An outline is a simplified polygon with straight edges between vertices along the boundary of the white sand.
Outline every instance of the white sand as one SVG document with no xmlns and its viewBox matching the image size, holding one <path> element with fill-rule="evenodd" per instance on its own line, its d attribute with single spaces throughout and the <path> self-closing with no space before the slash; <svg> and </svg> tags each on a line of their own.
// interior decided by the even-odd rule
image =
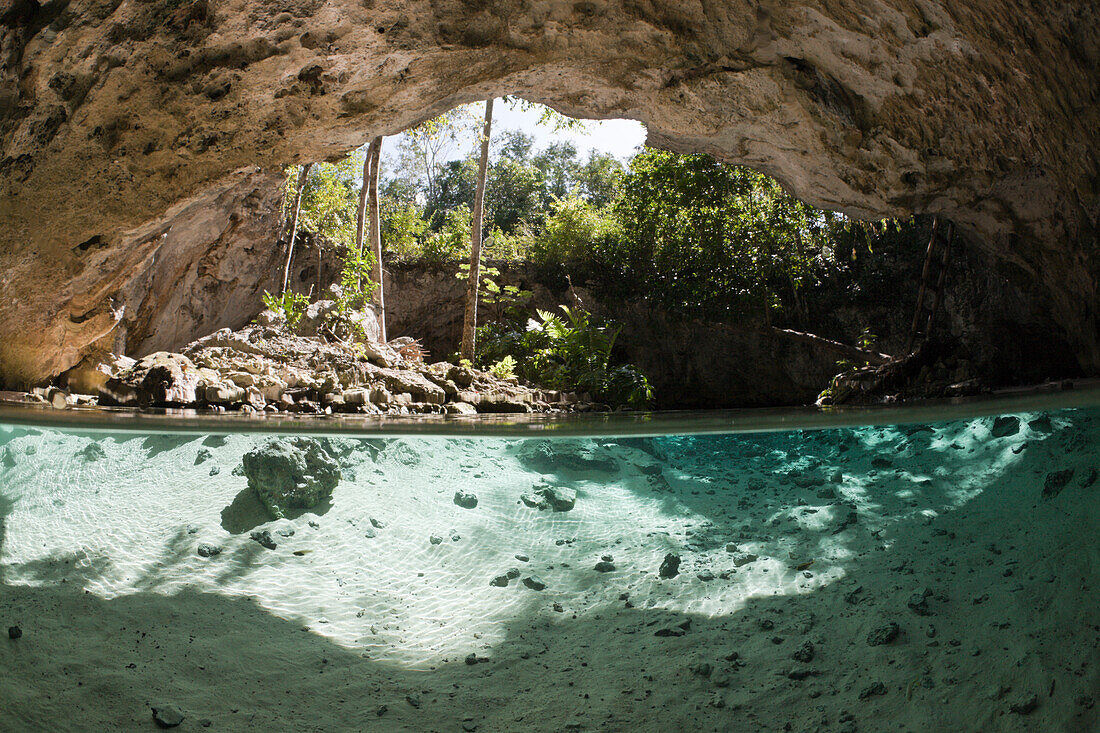
<svg viewBox="0 0 1100 733">
<path fill-rule="evenodd" d="M 516 500 L 543 477 L 517 458 L 519 443 L 500 440 L 413 439 L 387 442 L 377 459 L 365 450 L 353 456 L 328 512 L 265 524 L 280 545 L 272 552 L 248 538 L 255 504 L 232 469 L 260 436 L 233 436 L 217 447 L 183 436 L 95 438 L 107 456 L 91 462 L 82 453 L 92 437 L 54 432 L 2 432 L 17 465 L 0 472 L 0 731 L 153 730 L 150 706 L 165 700 L 184 711 L 184 730 L 319 731 L 785 730 L 806 731 L 1100 731 L 1100 482 L 1083 486 L 1100 461 L 1100 428 L 1093 412 L 1056 413 L 1051 434 L 1023 427 L 1017 436 L 990 440 L 988 419 L 939 425 L 933 432 L 894 428 L 659 440 L 660 461 L 636 442 L 598 447 L 616 457 L 621 470 L 589 482 L 570 474 L 547 478 L 578 490 L 577 508 L 565 513 L 539 512 Z M 547 582 L 541 593 L 513 581 L 504 589 L 488 582 L 513 567 Z M 1072 468 L 1076 474 L 1056 498 L 1039 499 L 1047 472 Z M 902 631 L 892 643 L 869 647 L 868 632 L 893 620 Z M 656 570 L 667 551 L 683 557 L 679 577 L 660 580 Z M 464 510 L 451 501 L 457 488 L 474 490 L 480 505 Z M 917 615 L 906 602 L 928 588 L 927 615 Z M 728 542 L 760 559 L 737 568 Z M 205 559 L 194 552 L 202 541 L 222 546 L 221 555 Z M 791 659 L 806 640 L 815 648 L 810 662 Z M 1034 694 L 1037 704 L 1026 716 L 1010 709 Z M 613 556 L 613 573 L 592 569 L 604 554 Z M 8 641 L 2 630 L 17 623 L 23 638 Z M 654 635 L 691 621 L 683 636 Z M 834 534 L 853 508 L 859 521 Z M 213 457 L 194 465 L 203 448 Z"/>
</svg>

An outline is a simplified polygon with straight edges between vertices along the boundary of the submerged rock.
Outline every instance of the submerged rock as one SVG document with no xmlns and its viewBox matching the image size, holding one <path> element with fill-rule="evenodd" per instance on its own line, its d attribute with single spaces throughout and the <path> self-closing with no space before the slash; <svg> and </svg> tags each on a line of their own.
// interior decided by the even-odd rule
<svg viewBox="0 0 1100 733">
<path fill-rule="evenodd" d="M 207 543 L 203 543 L 198 546 L 196 551 L 199 556 L 204 557 L 213 557 L 219 555 L 222 551 L 222 547 Z"/>
<path fill-rule="evenodd" d="M 536 591 L 542 591 L 547 587 L 545 582 L 535 576 L 530 576 L 523 578 L 522 583 L 527 587 Z"/>
<path fill-rule="evenodd" d="M 1047 474 L 1044 481 L 1044 486 L 1041 495 L 1044 500 L 1049 500 L 1055 498 L 1062 491 L 1072 478 L 1075 472 L 1073 468 L 1064 470 L 1051 472 Z"/>
<path fill-rule="evenodd" d="M 898 624 L 894 622 L 890 622 L 874 629 L 868 634 L 867 641 L 867 645 L 874 646 L 885 645 L 895 640 L 900 635 L 900 628 Z"/>
<path fill-rule="evenodd" d="M 1000 416 L 995 419 L 992 427 L 991 432 L 993 438 L 999 438 L 1012 436 L 1019 433 L 1021 426 L 1019 418 L 1014 416 Z"/>
<path fill-rule="evenodd" d="M 271 440 L 245 454 L 242 459 L 243 470 L 250 487 L 274 518 L 282 518 L 294 510 L 308 510 L 330 497 L 341 478 L 340 469 L 336 461 L 316 440 L 305 438 Z"/>
<path fill-rule="evenodd" d="M 269 550 L 273 550 L 277 548 L 277 545 L 268 530 L 257 530 L 250 533 L 250 538 Z"/>
<path fill-rule="evenodd" d="M 82 458 L 88 462 L 96 462 L 106 458 L 106 453 L 102 446 L 96 442 L 91 442 L 82 449 L 79 454 Z"/>
<path fill-rule="evenodd" d="M 548 441 L 530 441 L 520 450 L 519 457 L 524 464 L 541 473 L 557 473 L 566 472 L 587 474 L 602 473 L 610 473 L 618 470 L 618 464 L 615 459 L 589 442 L 576 440 Z"/>
<path fill-rule="evenodd" d="M 460 507 L 468 509 L 474 509 L 478 504 L 478 497 L 473 492 L 459 489 L 461 490 L 456 491 L 453 498 L 453 502 Z"/>
<path fill-rule="evenodd" d="M 170 705 L 157 705 L 152 707 L 152 713 L 155 723 L 162 728 L 172 728 L 181 725 L 185 718 L 182 713 L 176 706 Z"/>
<path fill-rule="evenodd" d="M 570 488 L 545 486 L 537 487 L 521 496 L 521 500 L 525 505 L 542 510 L 549 508 L 556 512 L 564 512 L 572 510 L 576 503 L 576 492 Z"/>
<path fill-rule="evenodd" d="M 679 567 L 681 563 L 681 557 L 672 553 L 665 554 L 665 556 L 658 570 L 659 577 L 669 579 L 677 576 L 679 572 Z"/>
</svg>

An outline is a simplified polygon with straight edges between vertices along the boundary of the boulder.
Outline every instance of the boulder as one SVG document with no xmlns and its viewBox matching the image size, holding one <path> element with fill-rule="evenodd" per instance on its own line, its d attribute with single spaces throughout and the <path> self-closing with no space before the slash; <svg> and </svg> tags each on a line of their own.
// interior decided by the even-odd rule
<svg viewBox="0 0 1100 733">
<path fill-rule="evenodd" d="M 520 449 L 519 458 L 526 466 L 541 473 L 559 473 L 566 472 L 586 475 L 611 473 L 619 469 L 616 459 L 589 441 L 572 439 L 554 441 L 546 440 L 529 441 Z"/>
<path fill-rule="evenodd" d="M 201 379 L 198 368 L 190 359 L 180 354 L 157 352 L 145 357 L 106 382 L 99 392 L 100 404 L 118 406 L 183 405 L 196 402 Z"/>
<path fill-rule="evenodd" d="M 521 496 L 521 500 L 525 505 L 542 510 L 549 508 L 556 512 L 565 512 L 573 509 L 576 502 L 576 491 L 563 487 L 541 486 L 535 488 Z"/>
<path fill-rule="evenodd" d="M 244 473 L 248 480 L 248 485 L 275 518 L 281 518 L 292 512 L 309 510 L 330 497 L 341 478 L 339 465 L 317 440 L 307 438 L 272 439 L 245 454 L 242 459 Z"/>
</svg>

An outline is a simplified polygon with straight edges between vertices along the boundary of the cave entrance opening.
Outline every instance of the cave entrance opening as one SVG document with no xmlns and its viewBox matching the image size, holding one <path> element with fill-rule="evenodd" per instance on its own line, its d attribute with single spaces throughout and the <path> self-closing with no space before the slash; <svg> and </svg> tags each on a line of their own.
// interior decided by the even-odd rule
<svg viewBox="0 0 1100 733">
<path fill-rule="evenodd" d="M 812 401 L 839 369 L 882 364 L 905 347 L 919 279 L 915 274 L 928 223 L 922 219 L 863 222 L 798 201 L 775 179 L 746 167 L 728 165 L 704 153 L 680 153 L 647 147 L 645 126 L 632 120 L 578 120 L 521 98 L 497 98 L 487 127 L 485 102 L 460 106 L 394 136 L 366 144 L 340 161 L 316 163 L 300 188 L 300 168 L 290 168 L 285 199 L 291 217 L 295 198 L 302 190 L 301 235 L 318 253 L 317 266 L 303 266 L 291 287 L 311 298 L 341 277 L 340 252 L 361 251 L 375 231 L 385 267 L 385 322 L 389 336 L 412 340 L 421 352 L 568 388 L 568 380 L 548 375 L 563 359 L 547 357 L 545 327 L 583 340 L 585 328 L 604 335 L 588 347 L 609 352 L 595 360 L 609 369 L 635 364 L 634 385 L 648 372 L 658 375 L 657 405 L 664 407 L 740 406 Z M 890 299 L 896 305 L 885 319 L 865 315 L 866 306 Z M 739 353 L 749 355 L 739 374 L 715 363 Z M 470 336 L 470 302 L 476 310 L 473 350 L 459 349 Z M 743 384 L 725 397 L 717 394 L 719 382 Z M 479 255 L 471 260 L 474 234 L 481 238 Z M 363 212 L 376 209 L 376 224 Z M 367 197 L 373 175 L 376 193 Z"/>
</svg>

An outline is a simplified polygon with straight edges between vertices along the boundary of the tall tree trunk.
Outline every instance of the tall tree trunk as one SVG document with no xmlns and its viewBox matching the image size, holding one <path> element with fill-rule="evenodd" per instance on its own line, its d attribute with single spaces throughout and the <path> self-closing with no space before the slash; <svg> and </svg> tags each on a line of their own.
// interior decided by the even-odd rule
<svg viewBox="0 0 1100 733">
<path fill-rule="evenodd" d="M 383 342 L 387 341 L 385 321 L 385 303 L 383 287 L 382 251 L 380 224 L 379 199 L 378 189 L 380 170 L 380 156 L 383 137 L 379 136 L 372 140 L 370 147 L 371 161 L 371 173 L 368 196 L 371 247 L 374 258 L 372 274 L 374 285 L 372 300 L 377 309 L 380 333 L 380 337 Z"/>
<path fill-rule="evenodd" d="M 475 345 L 475 333 L 477 317 L 477 308 L 483 221 L 483 210 L 493 106 L 493 98 L 486 101 L 484 126 L 482 133 L 480 159 L 471 228 L 471 254 L 465 306 L 464 322 L 460 354 L 462 359 L 473 360 Z"/>
<path fill-rule="evenodd" d="M 282 294 L 286 293 L 288 288 L 290 269 L 296 239 L 301 201 L 305 186 L 312 163 L 307 163 L 300 168 L 298 184 L 293 205 L 290 232 L 290 238 L 282 285 Z"/>
<path fill-rule="evenodd" d="M 355 243 L 358 256 L 362 256 L 364 249 L 364 238 L 367 222 L 367 207 L 369 183 L 372 177 L 372 168 L 374 140 L 372 140 L 365 154 L 363 164 L 363 180 L 358 201 L 356 235 Z"/>
</svg>

